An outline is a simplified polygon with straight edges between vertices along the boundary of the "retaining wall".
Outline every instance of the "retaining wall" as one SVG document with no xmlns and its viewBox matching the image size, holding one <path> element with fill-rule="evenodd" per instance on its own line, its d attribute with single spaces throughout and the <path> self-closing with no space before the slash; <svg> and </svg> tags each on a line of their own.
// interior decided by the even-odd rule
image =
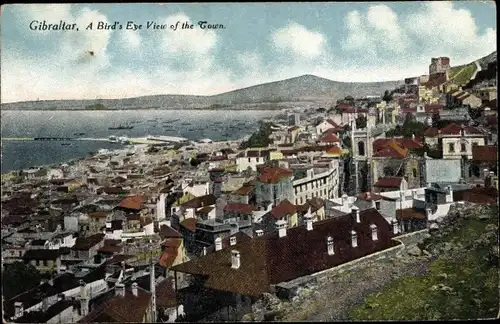
<svg viewBox="0 0 500 324">
<path fill-rule="evenodd" d="M 414 245 L 422 242 L 428 236 L 429 230 L 427 229 L 418 231 L 393 237 L 394 240 L 400 243 L 396 246 L 366 256 L 320 272 L 294 279 L 290 281 L 277 284 L 272 287 L 272 291 L 276 294 L 277 297 L 284 299 L 290 299 L 297 295 L 299 288 L 309 287 L 323 284 L 330 278 L 346 271 L 356 270 L 365 268 L 377 262 L 382 262 L 388 259 L 394 258 L 408 246 Z"/>
<path fill-rule="evenodd" d="M 285 299 L 290 299 L 297 295 L 299 288 L 310 286 L 315 286 L 323 283 L 331 277 L 342 273 L 346 271 L 359 269 L 361 268 L 365 268 L 374 262 L 382 261 L 396 256 L 400 251 L 404 249 L 403 243 L 398 245 L 366 256 L 343 264 L 338 266 L 305 276 L 286 282 L 274 285 L 274 291 L 277 297 Z"/>
</svg>

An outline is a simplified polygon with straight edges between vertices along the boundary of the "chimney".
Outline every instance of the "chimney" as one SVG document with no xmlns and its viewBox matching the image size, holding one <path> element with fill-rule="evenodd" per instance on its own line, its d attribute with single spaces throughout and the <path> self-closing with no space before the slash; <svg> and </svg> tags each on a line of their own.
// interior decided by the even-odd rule
<svg viewBox="0 0 500 324">
<path fill-rule="evenodd" d="M 432 183 L 431 182 L 427 182 L 426 186 L 427 184 L 427 188 L 432 188 Z"/>
<path fill-rule="evenodd" d="M 258 237 L 263 235 L 264 234 L 263 230 L 259 229 L 257 230 L 256 231 L 256 236 Z"/>
<path fill-rule="evenodd" d="M 16 302 L 14 303 L 15 309 L 15 314 L 14 318 L 16 319 L 22 317 L 24 313 L 23 303 L 21 302 Z"/>
<path fill-rule="evenodd" d="M 124 284 L 120 282 L 115 285 L 115 294 L 116 296 L 125 297 L 125 288 Z"/>
<path fill-rule="evenodd" d="M 378 236 L 377 227 L 375 224 L 371 224 L 373 225 L 370 225 L 372 239 L 373 241 L 377 241 L 378 240 Z"/>
<path fill-rule="evenodd" d="M 370 192 L 366 192 L 366 198 L 369 199 L 371 198 L 371 193 Z"/>
<path fill-rule="evenodd" d="M 429 221 L 430 216 L 432 216 L 432 212 L 431 208 L 426 208 L 426 216 Z"/>
<path fill-rule="evenodd" d="M 172 278 L 172 287 L 175 291 L 176 289 L 176 282 L 175 278 Z"/>
<path fill-rule="evenodd" d="M 398 222 L 395 220 L 392 221 L 393 234 L 398 234 L 399 232 Z"/>
<path fill-rule="evenodd" d="M 353 205 L 351 208 L 352 215 L 356 217 L 356 223 L 360 223 L 360 212 L 358 207 Z"/>
<path fill-rule="evenodd" d="M 327 239 L 327 247 L 328 255 L 334 255 L 334 247 L 333 238 L 330 236 L 328 236 Z"/>
<path fill-rule="evenodd" d="M 453 191 L 451 186 L 447 186 L 446 191 L 446 203 L 452 203 L 453 201 Z"/>
<path fill-rule="evenodd" d="M 307 231 L 312 231 L 313 229 L 313 223 L 312 216 L 310 215 L 306 215 L 304 216 L 304 220 L 306 227 Z"/>
<path fill-rule="evenodd" d="M 413 141 L 415 138 L 415 134 L 413 132 L 412 137 Z"/>
<path fill-rule="evenodd" d="M 206 256 L 207 254 L 207 248 L 205 247 L 203 247 L 203 256 Z"/>
<path fill-rule="evenodd" d="M 222 239 L 219 237 L 218 236 L 215 240 L 215 251 L 219 251 L 222 250 Z"/>
<path fill-rule="evenodd" d="M 351 241 L 352 247 L 356 247 L 358 246 L 357 239 L 357 233 L 355 231 L 351 231 Z"/>
<path fill-rule="evenodd" d="M 231 223 L 230 228 L 230 235 L 234 235 L 235 234 L 239 231 L 239 227 L 238 223 Z"/>
<path fill-rule="evenodd" d="M 236 237 L 230 237 L 230 246 L 232 246 L 236 245 Z"/>
<path fill-rule="evenodd" d="M 138 284 L 135 282 L 134 282 L 131 287 L 132 293 L 136 298 L 138 295 Z"/>
<path fill-rule="evenodd" d="M 344 208 L 346 207 L 348 202 L 348 198 L 347 194 L 344 193 L 341 198 L 342 199 L 341 201 Z"/>
<path fill-rule="evenodd" d="M 89 298 L 88 291 L 86 283 L 82 280 L 79 281 L 80 285 L 80 311 L 82 316 L 86 316 L 89 312 Z"/>
<path fill-rule="evenodd" d="M 490 170 L 488 168 L 484 168 L 483 171 L 483 176 L 484 178 L 488 177 L 489 173 L 490 175 Z"/>
<path fill-rule="evenodd" d="M 240 252 L 236 250 L 232 250 L 231 257 L 231 268 L 236 269 L 238 269 L 240 266 Z"/>
<path fill-rule="evenodd" d="M 283 220 L 278 220 L 275 224 L 276 229 L 280 238 L 286 236 L 286 227 L 287 223 Z"/>
</svg>

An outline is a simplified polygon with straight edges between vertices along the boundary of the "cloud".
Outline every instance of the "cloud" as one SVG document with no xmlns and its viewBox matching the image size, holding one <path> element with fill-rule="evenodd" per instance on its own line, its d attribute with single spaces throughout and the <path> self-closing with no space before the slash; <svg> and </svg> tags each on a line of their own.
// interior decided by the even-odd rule
<svg viewBox="0 0 500 324">
<path fill-rule="evenodd" d="M 374 5 L 369 7 L 367 13 L 363 14 L 356 10 L 349 12 L 345 20 L 345 24 L 348 31 L 347 37 L 341 43 L 342 47 L 348 51 L 359 51 L 372 59 L 379 56 L 385 52 L 395 54 L 402 53 L 408 46 L 408 41 L 404 30 L 400 27 L 397 14 L 389 7 L 385 5 Z"/>
<path fill-rule="evenodd" d="M 273 45 L 281 52 L 290 51 L 295 55 L 297 55 L 303 58 L 314 58 L 320 56 L 324 51 L 326 43 L 326 39 L 324 35 L 318 32 L 308 30 L 306 27 L 296 23 L 292 23 L 280 29 L 279 29 L 273 33 L 271 37 Z"/>
<path fill-rule="evenodd" d="M 475 21 L 470 11 L 463 9 L 457 9 L 452 2 L 436 1 L 425 4 L 422 12 L 414 13 L 409 16 L 406 22 L 405 27 L 414 39 L 424 43 L 422 47 L 424 55 L 446 55 L 451 56 L 452 60 L 463 63 L 496 50 L 496 30 L 492 28 L 488 28 L 484 33 L 480 34 Z"/>
<path fill-rule="evenodd" d="M 422 10 L 407 15 L 399 16 L 389 7 L 385 5 L 371 5 L 365 13 L 354 10 L 348 13 L 345 19 L 345 25 L 347 29 L 347 35 L 341 42 L 343 49 L 349 52 L 355 52 L 358 56 L 359 61 L 375 64 L 385 62 L 400 60 L 418 62 L 424 66 L 432 56 L 447 56 L 451 57 L 453 65 L 465 63 L 496 50 L 496 29 L 490 28 L 481 34 L 470 11 L 463 9 L 457 9 L 452 1 L 435 1 L 422 3 Z"/>
<path fill-rule="evenodd" d="M 122 30 L 120 34 L 122 46 L 127 50 L 132 51 L 134 51 L 140 48 L 141 44 L 141 38 L 138 31 L 128 30 Z"/>
<path fill-rule="evenodd" d="M 296 21 L 286 22 L 260 39 L 258 47 L 242 48 L 229 48 L 225 36 L 214 30 L 202 30 L 197 27 L 174 31 L 170 29 L 135 32 L 123 30 L 83 30 L 89 22 L 107 22 L 116 20 L 91 6 L 53 5 L 15 5 L 15 24 L 23 37 L 15 38 L 8 50 L 1 52 L 1 102 L 42 99 L 116 98 L 158 94 L 185 94 L 210 95 L 267 82 L 309 74 L 345 82 L 362 82 L 396 80 L 425 73 L 432 56 L 446 55 L 451 57 L 452 65 L 465 63 L 496 50 L 496 29 L 480 30 L 469 10 L 457 9 L 452 3 L 434 2 L 424 4 L 421 11 L 397 15 L 389 6 L 378 4 L 369 6 L 364 10 L 353 10 L 344 17 L 346 32 L 343 39 L 336 43 L 321 32 L 307 28 Z M 28 32 L 27 24 L 34 19 L 56 22 L 60 20 L 79 23 L 80 31 L 61 34 Z M 155 20 L 167 26 L 193 20 L 186 12 L 178 12 Z M 20 50 L 28 48 L 33 44 L 44 45 L 44 51 L 34 55 Z M 229 38 L 231 30 L 225 30 Z"/>
</svg>

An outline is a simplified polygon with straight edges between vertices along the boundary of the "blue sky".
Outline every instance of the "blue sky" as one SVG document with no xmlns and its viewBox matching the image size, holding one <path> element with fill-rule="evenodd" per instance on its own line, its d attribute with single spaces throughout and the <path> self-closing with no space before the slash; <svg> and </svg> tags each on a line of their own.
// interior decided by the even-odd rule
<svg viewBox="0 0 500 324">
<path fill-rule="evenodd" d="M 311 74 L 339 81 L 364 82 L 394 80 L 427 73 L 431 56 L 450 56 L 452 65 L 467 63 L 496 50 L 496 12 L 494 2 L 467 1 L 453 2 L 437 2 L 296 3 L 152 4 L 94 4 L 30 5 L 24 4 L 3 6 L 1 14 L 1 87 L 2 102 L 30 100 L 116 98 L 156 94 L 186 94 L 211 95 L 260 83 L 274 81 L 306 74 Z M 55 23 L 62 21 L 77 24 L 79 31 L 33 31 L 28 27 L 33 20 Z M 143 25 L 143 30 L 136 31 L 118 30 L 96 30 L 95 25 L 100 21 L 111 23 L 117 21 L 125 26 L 128 20 Z M 189 21 L 195 25 L 194 30 L 145 30 L 147 21 L 170 25 L 180 21 Z M 202 30 L 196 25 L 201 20 L 224 25 L 226 29 Z M 93 30 L 84 30 L 90 22 L 94 23 Z M 87 51 L 93 51 L 95 55 L 89 56 Z"/>
</svg>

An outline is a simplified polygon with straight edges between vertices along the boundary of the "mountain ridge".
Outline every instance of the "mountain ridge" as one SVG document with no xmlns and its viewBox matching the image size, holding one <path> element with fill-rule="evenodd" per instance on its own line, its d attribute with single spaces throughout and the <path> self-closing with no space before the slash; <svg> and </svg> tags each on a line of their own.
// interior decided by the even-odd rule
<svg viewBox="0 0 500 324">
<path fill-rule="evenodd" d="M 2 104 L 2 110 L 101 110 L 99 109 L 90 109 L 89 106 L 103 105 L 106 110 L 125 109 L 247 109 L 277 109 L 281 107 L 274 107 L 277 103 L 306 102 L 333 102 L 348 95 L 356 95 L 363 96 L 372 94 L 382 94 L 385 90 L 389 90 L 402 84 L 403 80 L 378 82 L 343 82 L 335 81 L 309 74 L 296 77 L 254 85 L 210 96 L 192 95 L 153 95 L 116 99 L 47 100 L 39 101 L 27 101 Z"/>
<path fill-rule="evenodd" d="M 298 76 L 276 81 L 267 82 L 208 96 L 196 95 L 166 94 L 150 95 L 116 99 L 87 99 L 28 101 L 5 103 L 1 104 L 1 110 L 109 110 L 132 109 L 262 109 L 279 109 L 286 108 L 300 104 L 311 104 L 328 105 L 348 95 L 356 96 L 379 95 L 383 94 L 385 90 L 392 90 L 404 84 L 404 80 L 373 82 L 346 82 L 336 81 L 310 74 L 305 74 Z M 482 63 L 496 61 L 496 51 L 475 61 Z"/>
</svg>

